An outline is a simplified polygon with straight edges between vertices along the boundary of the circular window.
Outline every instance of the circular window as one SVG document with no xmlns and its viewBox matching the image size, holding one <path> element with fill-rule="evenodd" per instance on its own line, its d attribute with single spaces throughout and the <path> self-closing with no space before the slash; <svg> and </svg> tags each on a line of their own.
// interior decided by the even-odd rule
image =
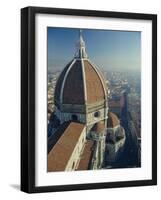
<svg viewBox="0 0 161 200">
<path fill-rule="evenodd" d="M 100 112 L 98 111 L 94 113 L 94 117 L 97 118 L 100 116 Z"/>
</svg>

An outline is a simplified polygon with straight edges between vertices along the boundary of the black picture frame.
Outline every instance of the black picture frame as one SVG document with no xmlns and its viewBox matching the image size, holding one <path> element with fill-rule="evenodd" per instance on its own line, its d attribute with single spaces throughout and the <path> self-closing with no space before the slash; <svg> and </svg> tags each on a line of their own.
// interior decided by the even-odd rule
<svg viewBox="0 0 161 200">
<path fill-rule="evenodd" d="M 21 9 L 21 190 L 28 193 L 49 192 L 75 190 L 98 189 L 108 188 L 125 187 L 138 186 L 157 185 L 157 15 L 152 14 L 129 13 L 104 11 L 88 10 L 65 9 L 57 8 L 33 7 L 27 7 Z M 35 41 L 36 37 L 35 32 L 35 18 L 36 14 L 54 14 L 65 15 L 82 16 L 101 17 L 116 18 L 129 19 L 148 20 L 152 20 L 152 179 L 148 180 L 129 181 L 119 182 L 96 183 L 82 184 L 70 185 L 52 186 L 48 186 L 36 187 L 35 184 L 35 119 L 35 94 L 36 90 L 35 85 Z"/>
</svg>

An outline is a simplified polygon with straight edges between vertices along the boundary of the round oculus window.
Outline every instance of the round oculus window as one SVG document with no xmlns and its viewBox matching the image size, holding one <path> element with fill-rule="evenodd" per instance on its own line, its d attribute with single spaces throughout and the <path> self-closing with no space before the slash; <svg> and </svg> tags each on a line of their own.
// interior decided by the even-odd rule
<svg viewBox="0 0 161 200">
<path fill-rule="evenodd" d="M 96 118 L 100 117 L 100 112 L 98 111 L 94 113 L 94 117 Z"/>
</svg>

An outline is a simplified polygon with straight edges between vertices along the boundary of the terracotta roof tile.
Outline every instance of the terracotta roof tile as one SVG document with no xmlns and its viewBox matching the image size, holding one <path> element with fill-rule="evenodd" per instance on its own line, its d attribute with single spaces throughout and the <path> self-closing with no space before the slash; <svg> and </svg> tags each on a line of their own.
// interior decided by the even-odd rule
<svg viewBox="0 0 161 200">
<path fill-rule="evenodd" d="M 84 124 L 73 122 L 71 122 L 65 130 L 60 138 L 49 153 L 48 155 L 47 168 L 48 172 L 57 171 L 64 171 L 68 162 L 75 147 L 82 132 L 85 126 Z"/>
<path fill-rule="evenodd" d="M 94 68 L 89 62 L 90 61 L 85 60 L 84 62 L 85 72 L 86 83 L 87 93 L 87 101 L 88 103 L 92 103 L 105 99 L 105 95 L 102 83 L 99 76 L 98 75 Z"/>
<path fill-rule="evenodd" d="M 77 60 L 74 64 L 72 68 L 70 70 L 67 76 L 64 87 L 63 94 L 63 103 L 66 104 L 83 104 L 85 103 L 84 90 L 83 79 L 82 68 L 81 61 L 79 60 Z"/>
<path fill-rule="evenodd" d="M 106 95 L 104 90 L 104 86 L 106 89 L 106 84 L 102 75 L 100 71 L 97 73 L 94 66 L 92 66 L 88 60 L 83 60 L 84 64 L 84 74 L 83 71 L 82 61 L 77 59 L 76 61 L 71 67 L 66 77 L 63 93 L 63 103 L 66 104 L 76 104 L 80 105 L 85 104 L 85 88 L 86 86 L 87 98 L 87 103 L 94 103 L 98 101 L 104 100 Z M 71 61 L 64 69 L 59 77 L 56 85 L 55 94 L 55 103 L 60 102 L 60 93 L 62 86 L 64 78 L 71 64 Z M 85 85 L 84 82 L 84 78 L 85 80 Z"/>
</svg>

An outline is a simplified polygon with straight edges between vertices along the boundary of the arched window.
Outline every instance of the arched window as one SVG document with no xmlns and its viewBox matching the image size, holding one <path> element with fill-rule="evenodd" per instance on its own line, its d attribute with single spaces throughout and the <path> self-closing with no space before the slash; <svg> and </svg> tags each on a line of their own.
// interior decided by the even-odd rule
<svg viewBox="0 0 161 200">
<path fill-rule="evenodd" d="M 71 118 L 72 118 L 73 121 L 78 121 L 78 116 L 74 114 L 73 114 Z"/>
</svg>

